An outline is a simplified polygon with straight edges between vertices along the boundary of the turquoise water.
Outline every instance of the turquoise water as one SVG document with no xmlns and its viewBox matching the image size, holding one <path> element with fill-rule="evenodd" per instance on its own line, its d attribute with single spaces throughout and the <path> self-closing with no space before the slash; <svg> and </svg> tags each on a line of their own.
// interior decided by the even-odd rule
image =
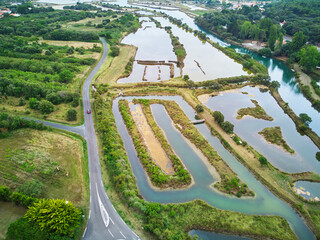
<svg viewBox="0 0 320 240">
<path fill-rule="evenodd" d="M 237 91 L 225 92 L 220 93 L 219 96 L 211 97 L 203 103 L 213 111 L 217 110 L 222 112 L 225 117 L 225 121 L 229 121 L 234 124 L 234 132 L 245 141 L 260 153 L 265 156 L 272 165 L 283 171 L 292 173 L 308 171 L 313 171 L 320 174 L 320 162 L 316 160 L 315 155 L 318 150 L 317 146 L 306 136 L 301 136 L 296 130 L 295 124 L 292 121 L 282 110 L 269 92 L 262 92 L 259 88 L 247 86 Z M 257 133 L 268 127 L 273 127 L 278 125 L 281 129 L 283 137 L 287 143 L 295 152 L 295 154 L 291 154 L 285 151 L 277 145 L 270 144 L 260 135 Z M 269 116 L 273 117 L 274 121 L 268 121 L 260 119 L 256 119 L 250 116 L 240 119 L 236 119 L 238 110 L 242 108 L 255 107 L 255 106 L 251 101 L 251 99 L 258 101 L 259 105 L 264 109 Z"/>
<path fill-rule="evenodd" d="M 182 190 L 162 191 L 151 188 L 148 181 L 147 176 L 137 157 L 134 146 L 123 122 L 117 106 L 119 98 L 114 101 L 113 108 L 118 130 L 124 142 L 125 146 L 133 172 L 137 180 L 137 184 L 141 195 L 147 200 L 163 203 L 174 203 L 191 201 L 195 199 L 201 199 L 213 206 L 222 209 L 242 212 L 248 214 L 275 215 L 279 215 L 286 218 L 297 235 L 301 239 L 314 239 L 314 235 L 297 214 L 287 205 L 276 197 L 258 181 L 254 178 L 248 170 L 243 166 L 224 148 L 216 137 L 212 136 L 206 125 L 197 125 L 198 129 L 219 154 L 247 185 L 255 192 L 256 197 L 247 199 L 239 199 L 235 197 L 229 197 L 214 190 L 210 187 L 216 180 L 209 172 L 207 167 L 200 158 L 188 144 L 182 136 L 173 125 L 171 120 L 162 105 L 152 105 L 152 111 L 156 121 L 160 128 L 164 131 L 167 138 L 176 153 L 181 158 L 196 183 L 188 189 Z M 189 119 L 193 120 L 195 115 L 194 110 L 179 96 L 163 96 L 155 97 L 149 96 L 144 98 L 149 99 L 156 98 L 176 101 L 185 112 Z M 130 101 L 134 97 L 124 97 Z"/>
</svg>

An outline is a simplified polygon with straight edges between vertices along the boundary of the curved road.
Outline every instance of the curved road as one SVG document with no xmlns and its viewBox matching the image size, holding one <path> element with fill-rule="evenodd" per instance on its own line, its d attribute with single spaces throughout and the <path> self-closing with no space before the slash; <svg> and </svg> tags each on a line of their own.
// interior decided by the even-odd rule
<svg viewBox="0 0 320 240">
<path fill-rule="evenodd" d="M 82 92 L 83 96 L 84 125 L 75 127 L 49 122 L 44 122 L 44 124 L 52 127 L 69 131 L 82 135 L 86 139 L 87 145 L 89 166 L 90 188 L 90 212 L 87 227 L 83 235 L 83 239 L 88 240 L 97 240 L 125 239 L 136 240 L 140 239 L 124 222 L 114 208 L 107 195 L 102 181 L 96 137 L 93 121 L 93 118 L 91 114 L 87 114 L 86 111 L 91 108 L 89 95 L 91 82 L 106 58 L 108 53 L 107 44 L 104 39 L 100 38 L 103 44 L 103 55 L 98 63 L 85 81 Z"/>
</svg>

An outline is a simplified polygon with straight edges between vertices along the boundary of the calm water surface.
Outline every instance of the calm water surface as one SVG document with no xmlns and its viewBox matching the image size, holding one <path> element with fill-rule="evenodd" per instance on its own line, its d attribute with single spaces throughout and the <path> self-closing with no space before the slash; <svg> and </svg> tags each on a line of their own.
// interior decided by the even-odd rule
<svg viewBox="0 0 320 240">
<path fill-rule="evenodd" d="M 276 197 L 251 175 L 246 168 L 242 165 L 224 148 L 216 137 L 212 136 L 206 125 L 197 125 L 198 129 L 219 154 L 238 175 L 256 194 L 256 198 L 240 199 L 233 197 L 229 197 L 213 190 L 210 186 L 217 180 L 209 172 L 207 167 L 200 158 L 193 150 L 173 125 L 171 120 L 162 105 L 152 105 L 152 111 L 156 121 L 160 128 L 164 131 L 167 138 L 176 153 L 183 162 L 195 181 L 194 185 L 188 189 L 182 190 L 165 191 L 156 190 L 150 187 L 147 176 L 137 156 L 132 140 L 129 135 L 123 122 L 117 106 L 119 98 L 114 101 L 113 110 L 115 117 L 118 130 L 123 140 L 133 172 L 137 180 L 138 187 L 141 194 L 146 200 L 164 203 L 174 203 L 191 201 L 195 199 L 201 199 L 218 208 L 242 212 L 248 214 L 279 215 L 286 218 L 297 235 L 301 239 L 314 239 L 314 235 L 297 214 L 287 205 Z M 154 97 L 141 97 L 148 99 L 156 98 L 176 101 L 185 112 L 189 119 L 194 119 L 195 114 L 193 109 L 179 96 L 170 96 Z M 130 102 L 134 97 L 125 97 Z"/>
<path fill-rule="evenodd" d="M 304 197 L 309 200 L 311 199 L 315 199 L 319 201 L 320 197 L 320 183 L 318 182 L 301 181 L 297 181 L 295 184 L 295 188 L 299 189 L 303 191 L 300 195 Z"/>
<path fill-rule="evenodd" d="M 315 155 L 318 149 L 310 139 L 306 136 L 301 136 L 296 130 L 295 124 L 293 122 L 282 110 L 269 92 L 262 92 L 256 87 L 250 87 L 248 86 L 237 91 L 223 92 L 216 96 L 204 100 L 205 105 L 214 111 L 217 110 L 223 113 L 225 117 L 225 121 L 229 121 L 235 125 L 234 132 L 255 149 L 262 154 L 276 167 L 285 172 L 297 172 L 312 171 L 320 173 L 320 162 L 316 160 Z M 282 133 L 284 139 L 293 150 L 295 150 L 295 154 L 291 154 L 285 151 L 277 145 L 267 143 L 263 137 L 257 133 L 268 127 L 273 127 L 278 125 L 281 129 Z M 251 99 L 258 101 L 259 105 L 265 110 L 267 114 L 274 118 L 273 122 L 260 119 L 256 119 L 250 116 L 240 119 L 236 119 L 238 110 L 242 108 L 255 107 L 255 106 L 251 101 Z"/>
</svg>

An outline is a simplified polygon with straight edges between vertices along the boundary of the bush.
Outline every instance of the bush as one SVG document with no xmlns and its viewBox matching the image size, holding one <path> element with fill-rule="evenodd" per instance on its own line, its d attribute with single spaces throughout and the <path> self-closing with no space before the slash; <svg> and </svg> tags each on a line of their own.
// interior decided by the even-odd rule
<svg viewBox="0 0 320 240">
<path fill-rule="evenodd" d="M 67 83 L 71 82 L 72 78 L 73 80 L 74 75 L 70 70 L 64 69 L 66 70 L 61 71 L 59 75 L 59 78 L 60 82 Z"/>
<path fill-rule="evenodd" d="M 4 186 L 0 186 L 0 200 L 5 201 L 10 201 L 10 197 L 12 193 L 10 189 L 8 187 Z"/>
<path fill-rule="evenodd" d="M 213 116 L 215 120 L 218 124 L 220 124 L 224 122 L 224 115 L 219 111 L 215 111 L 214 113 L 213 111 Z"/>
<path fill-rule="evenodd" d="M 67 120 L 69 121 L 73 121 L 77 120 L 77 111 L 74 109 L 69 109 L 67 112 Z"/>
<path fill-rule="evenodd" d="M 28 196 L 34 197 L 38 197 L 41 196 L 43 189 L 43 183 L 40 181 L 36 179 L 32 179 L 32 180 L 26 182 L 17 188 L 17 192 L 22 193 Z"/>
<path fill-rule="evenodd" d="M 47 100 L 54 104 L 55 105 L 56 105 L 60 104 L 62 100 L 60 96 L 59 97 L 58 93 L 51 93 L 46 96 L 46 100 Z"/>
<path fill-rule="evenodd" d="M 316 154 L 316 158 L 319 162 L 320 160 L 320 152 L 317 152 Z"/>
<path fill-rule="evenodd" d="M 54 111 L 54 105 L 50 102 L 46 100 L 42 100 L 39 105 L 38 108 L 43 114 L 48 114 Z"/>
<path fill-rule="evenodd" d="M 204 111 L 204 109 L 202 105 L 198 104 L 195 108 L 196 112 L 199 113 Z"/>
<path fill-rule="evenodd" d="M 32 109 L 37 109 L 39 104 L 39 103 L 38 99 L 34 98 L 30 98 L 28 104 L 28 106 Z"/>
<path fill-rule="evenodd" d="M 28 220 L 37 223 L 42 231 L 47 231 L 55 234 L 71 236 L 74 234 L 74 230 L 79 224 L 81 213 L 72 203 L 64 200 L 56 199 L 42 199 L 30 207 L 25 216 Z"/>
<path fill-rule="evenodd" d="M 259 159 L 260 164 L 263 165 L 267 165 L 268 164 L 268 160 L 263 156 L 260 156 Z"/>
<path fill-rule="evenodd" d="M 38 201 L 38 199 L 34 197 L 28 196 L 22 193 L 16 192 L 14 192 L 11 197 L 13 202 L 17 205 L 21 205 L 22 206 L 27 207 Z"/>
<path fill-rule="evenodd" d="M 111 54 L 110 52 L 111 56 L 115 57 L 118 56 L 119 56 L 120 53 L 120 49 L 116 46 L 111 46 L 110 51 L 111 49 Z"/>
<path fill-rule="evenodd" d="M 264 49 L 260 49 L 258 53 L 263 56 L 270 57 L 272 56 L 272 52 L 270 48 L 262 48 Z"/>
<path fill-rule="evenodd" d="M 26 104 L 26 102 L 24 98 L 20 98 L 19 101 L 19 106 L 25 106 Z"/>
<path fill-rule="evenodd" d="M 221 126 L 222 128 L 225 132 L 230 134 L 233 133 L 234 125 L 228 121 L 221 123 Z"/>
</svg>

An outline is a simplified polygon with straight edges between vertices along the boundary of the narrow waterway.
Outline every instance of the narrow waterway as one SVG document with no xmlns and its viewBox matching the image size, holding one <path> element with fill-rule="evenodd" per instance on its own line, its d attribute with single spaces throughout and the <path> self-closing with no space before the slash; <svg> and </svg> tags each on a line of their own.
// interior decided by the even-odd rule
<svg viewBox="0 0 320 240">
<path fill-rule="evenodd" d="M 288 115 L 284 113 L 270 93 L 261 91 L 258 87 L 252 87 L 248 86 L 237 90 L 222 92 L 217 96 L 212 97 L 207 95 L 199 98 L 207 107 L 214 111 L 219 111 L 223 113 L 225 121 L 229 121 L 234 124 L 234 132 L 245 141 L 260 153 L 265 156 L 272 165 L 278 168 L 282 171 L 293 173 L 311 171 L 320 174 L 320 162 L 316 160 L 315 156 L 318 149 L 316 145 L 306 136 L 300 135 L 297 131 L 295 125 Z M 258 132 L 262 131 L 265 127 L 274 127 L 279 125 L 284 139 L 295 152 L 294 154 L 290 154 L 283 149 L 276 145 L 268 143 Z M 268 121 L 247 116 L 241 119 L 237 119 L 237 113 L 240 108 L 255 107 L 251 100 L 256 100 L 258 103 L 266 112 L 270 116 L 275 120 Z"/>
<path fill-rule="evenodd" d="M 195 199 L 201 199 L 213 206 L 222 209 L 242 212 L 248 214 L 279 215 L 286 218 L 297 235 L 301 239 L 315 239 L 314 235 L 292 208 L 287 205 L 276 197 L 258 181 L 254 178 L 248 170 L 241 164 L 224 148 L 216 137 L 212 136 L 206 125 L 197 125 L 197 128 L 210 144 L 238 175 L 255 193 L 257 197 L 246 199 L 240 199 L 233 197 L 229 197 L 214 190 L 210 187 L 216 180 L 209 171 L 206 165 L 192 148 L 188 144 L 178 130 L 174 127 L 170 118 L 162 105 L 152 105 L 151 108 L 155 119 L 160 128 L 164 131 L 167 138 L 176 153 L 181 159 L 194 179 L 195 183 L 191 188 L 183 190 L 161 191 L 153 189 L 150 185 L 145 172 L 136 154 L 134 146 L 124 124 L 118 109 L 118 100 L 124 98 L 130 101 L 135 97 L 122 97 L 114 100 L 113 107 L 113 112 L 115 117 L 118 130 L 123 140 L 133 172 L 137 180 L 138 187 L 141 194 L 146 200 L 164 203 L 174 203 L 191 201 Z M 176 101 L 185 112 L 189 119 L 193 120 L 195 115 L 194 110 L 179 96 L 164 96 L 158 97 L 148 96 L 138 98 L 172 100 Z"/>
</svg>

